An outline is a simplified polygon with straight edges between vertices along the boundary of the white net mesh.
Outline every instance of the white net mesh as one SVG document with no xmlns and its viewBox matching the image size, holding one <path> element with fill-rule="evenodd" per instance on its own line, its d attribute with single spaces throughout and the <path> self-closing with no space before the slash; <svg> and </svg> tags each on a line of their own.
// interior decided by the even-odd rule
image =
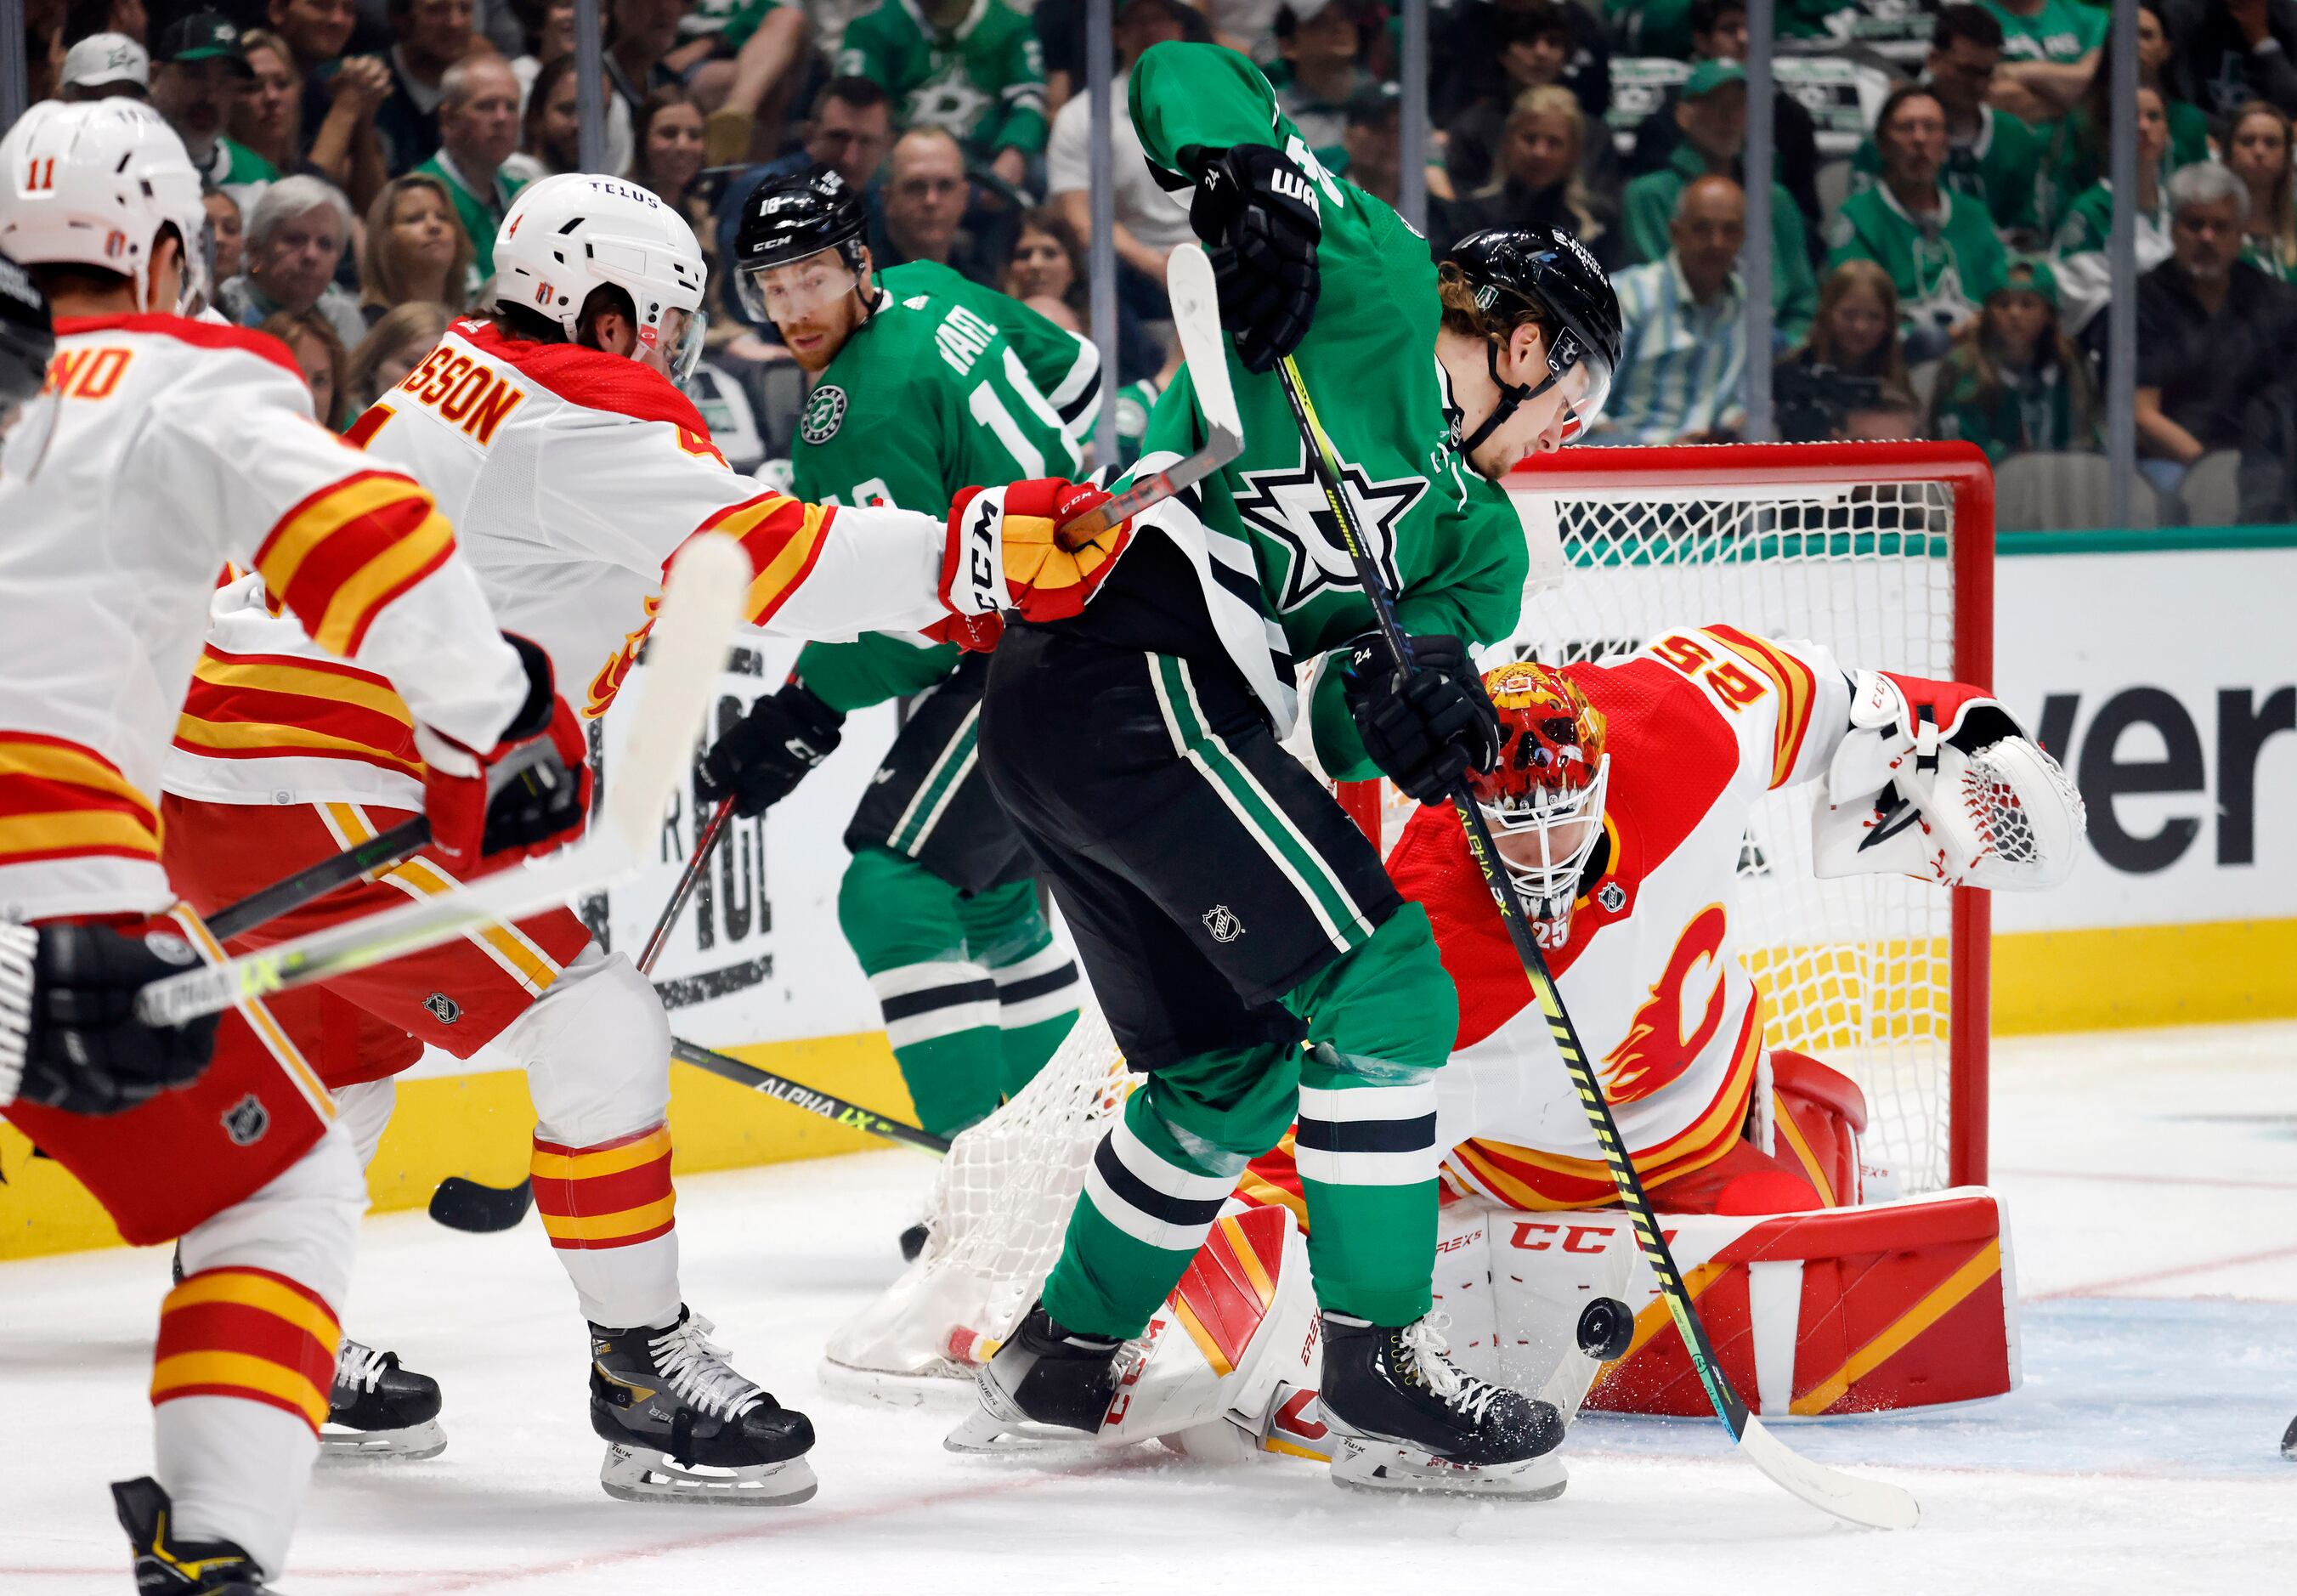
<svg viewBox="0 0 2297 1596">
<path fill-rule="evenodd" d="M 1615 485 L 1521 491 L 1519 504 L 1535 543 L 1553 533 L 1574 568 L 1561 588 L 1529 596 L 1516 639 L 1486 656 L 1529 655 L 1551 662 L 1623 657 L 1667 628 L 1718 620 L 1762 635 L 1824 642 L 1845 666 L 1950 678 L 1955 668 L 1954 498 L 1942 482 L 1921 480 L 1853 488 L 1734 481 L 1718 448 L 1716 481 L 1676 491 L 1635 488 L 1626 450 Z M 1750 968 L 1768 994 L 1769 1043 L 1804 1050 L 1857 1079 L 1869 1101 L 1866 1162 L 1883 1164 L 1909 1193 L 1947 1185 L 1951 1133 L 1948 894 L 1912 881 L 1873 876 L 1822 882 L 1812 876 L 1808 790 L 1767 797 L 1750 823 L 1741 859 L 1741 921 Z M 1075 1029 L 1034 1083 L 997 1114 L 959 1138 L 934 1193 L 928 1248 L 886 1295 L 832 1338 L 831 1362 L 860 1371 L 936 1376 L 963 1371 L 950 1352 L 952 1330 L 1000 1338 L 1009 1335 L 1050 1272 L 1095 1145 L 1131 1086 L 1106 1024 L 1089 1003 Z M 1389 841 L 1406 810 L 1389 803 Z"/>
</svg>

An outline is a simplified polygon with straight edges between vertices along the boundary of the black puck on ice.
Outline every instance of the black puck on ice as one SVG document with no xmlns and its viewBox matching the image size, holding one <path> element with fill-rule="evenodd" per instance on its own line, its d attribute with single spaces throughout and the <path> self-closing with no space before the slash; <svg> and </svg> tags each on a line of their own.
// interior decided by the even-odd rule
<svg viewBox="0 0 2297 1596">
<path fill-rule="evenodd" d="M 1634 1315 L 1625 1304 L 1611 1297 L 1599 1296 L 1590 1300 L 1579 1317 L 1577 1329 L 1577 1344 L 1584 1353 L 1600 1362 L 1612 1362 L 1626 1354 L 1632 1343 L 1634 1327 Z"/>
<path fill-rule="evenodd" d="M 922 1221 L 904 1230 L 898 1242 L 904 1262 L 914 1262 L 922 1251 L 930 1235 L 929 1225 Z"/>
</svg>

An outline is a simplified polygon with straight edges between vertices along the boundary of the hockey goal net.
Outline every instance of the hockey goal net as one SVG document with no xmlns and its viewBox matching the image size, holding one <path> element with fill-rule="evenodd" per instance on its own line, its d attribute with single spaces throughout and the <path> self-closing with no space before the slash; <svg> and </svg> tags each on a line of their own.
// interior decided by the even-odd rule
<svg viewBox="0 0 2297 1596">
<path fill-rule="evenodd" d="M 1516 636 L 1485 658 L 1532 657 L 1552 662 L 1621 659 L 1667 628 L 1718 620 L 1764 635 L 1824 643 L 1847 670 L 1871 668 L 1991 685 L 1992 474 L 1968 445 L 1898 444 L 1577 449 L 1519 471 L 1510 481 L 1535 553 L 1535 578 Z M 1750 967 L 1766 992 L 1769 1043 L 1807 1052 L 1857 1079 L 1869 1103 L 1865 1156 L 1907 1195 L 1985 1179 L 1988 933 L 1985 894 L 1884 876 L 1820 881 L 1810 873 L 1810 787 L 1767 796 L 1742 843 L 1739 917 Z M 832 1338 L 831 1364 L 879 1375 L 957 1373 L 984 1339 L 1007 1336 L 1042 1285 L 1103 1125 L 1131 1087 L 1106 1024 L 1090 1007 L 1039 1079 L 992 1117 L 959 1138 L 931 1199 L 927 1250 L 887 1294 Z M 1340 796 L 1360 820 L 1391 841 L 1407 809 L 1377 784 L 1348 784 Z M 1541 586 L 1543 551 L 1554 571 L 1561 581 Z"/>
</svg>

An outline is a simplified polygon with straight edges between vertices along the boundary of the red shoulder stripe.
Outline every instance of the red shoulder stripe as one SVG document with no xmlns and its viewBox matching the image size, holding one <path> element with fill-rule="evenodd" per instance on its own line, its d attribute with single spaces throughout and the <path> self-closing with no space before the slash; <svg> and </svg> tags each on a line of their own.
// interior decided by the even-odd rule
<svg viewBox="0 0 2297 1596">
<path fill-rule="evenodd" d="M 474 317 L 457 322 L 449 331 L 490 358 L 506 364 L 557 397 L 572 404 L 625 415 L 634 420 L 667 423 L 709 438 L 709 427 L 694 404 L 660 373 L 637 360 L 570 343 L 555 344 L 506 337 L 489 320 Z"/>
<path fill-rule="evenodd" d="M 57 338 L 117 331 L 167 336 L 193 346 L 211 350 L 235 350 L 266 359 L 301 383 L 303 374 L 289 349 L 276 337 L 251 328 L 210 323 L 170 314 L 142 313 L 107 317 L 60 318 L 54 328 Z"/>
</svg>

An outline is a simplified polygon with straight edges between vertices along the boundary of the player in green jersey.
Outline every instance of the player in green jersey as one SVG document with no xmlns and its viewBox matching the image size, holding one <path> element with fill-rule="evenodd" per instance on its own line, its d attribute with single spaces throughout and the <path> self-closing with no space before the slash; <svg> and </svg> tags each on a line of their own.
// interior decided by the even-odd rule
<svg viewBox="0 0 2297 1596">
<path fill-rule="evenodd" d="M 924 1129 L 945 1136 L 984 1116 L 1034 1075 L 1074 1021 L 1079 993 L 1075 964 L 1045 922 L 1020 836 L 999 809 L 978 767 L 976 720 L 988 657 L 918 638 L 873 634 L 851 643 L 807 645 L 788 682 L 718 741 L 703 763 L 705 798 L 733 797 L 740 814 L 762 812 L 836 745 L 847 712 L 897 696 L 912 698 L 912 711 L 844 835 L 852 857 L 840 889 L 839 921 L 880 1002 L 890 1039 Z M 1076 448 L 1015 342 L 972 307 L 982 303 L 1014 329 L 1041 319 L 1013 301 L 967 284 L 946 297 L 913 275 L 899 289 L 876 282 L 866 242 L 867 208 L 836 172 L 823 168 L 766 183 L 749 199 L 736 238 L 737 287 L 750 314 L 770 320 L 814 381 L 793 449 L 794 492 L 825 505 L 884 504 L 942 514 L 963 485 L 1075 470 Z M 1050 341 L 1033 335 L 1047 375 L 1066 382 L 1079 358 L 1071 336 L 1044 322 Z"/>
<path fill-rule="evenodd" d="M 1310 705 L 1319 760 L 1333 777 L 1387 777 L 1427 802 L 1497 747 L 1468 645 L 1505 638 L 1516 623 L 1529 562 L 1524 526 L 1498 478 L 1530 453 L 1556 448 L 1600 410 L 1620 347 L 1617 303 L 1603 272 L 1574 238 L 1547 230 L 1471 234 L 1439 271 L 1424 241 L 1384 203 L 1324 170 L 1246 59 L 1212 45 L 1163 44 L 1144 53 L 1130 76 L 1130 113 L 1159 181 L 1196 189 L 1190 221 L 1214 263 L 1244 450 L 1197 486 L 1137 515 L 1122 557 L 1074 620 L 1009 626 L 992 658 L 981 739 L 992 782 L 1047 875 L 1128 1064 L 1149 1075 L 1098 1149 L 1043 1296 L 980 1375 L 981 1409 L 950 1444 L 987 1447 L 1044 1424 L 1095 1431 L 1110 1409 L 1121 1344 L 1141 1333 L 1203 1241 L 1242 1166 L 1297 1122 L 1313 1275 L 1322 1320 L 1322 1416 L 1342 1437 L 1334 1477 L 1366 1486 L 1552 1494 L 1561 1424 L 1552 1406 L 1461 1372 L 1429 1320 L 1438 1158 L 1433 1078 L 1455 1035 L 1458 1003 L 1421 909 L 1401 903 L 1377 854 L 1318 778 L 1278 745 L 1300 713 L 1295 662 L 1320 663 Z M 1290 353 L 1321 414 L 1412 645 L 1414 674 L 1392 670 L 1272 366 Z M 1042 483 L 961 496 L 951 519 L 979 554 L 951 581 L 980 588 L 1048 513 Z M 1145 479 L 1203 445 L 1195 372 L 1185 366 L 1156 404 L 1134 474 Z"/>
<path fill-rule="evenodd" d="M 883 86 L 899 104 L 898 127 L 937 126 L 955 136 L 971 158 L 986 163 L 1009 185 L 1023 183 L 1028 157 L 1043 150 L 1048 132 L 1041 52 L 1032 21 L 999 0 L 885 0 L 875 9 L 855 17 L 846 27 L 836 64 L 838 74 L 866 78 Z"/>
</svg>

